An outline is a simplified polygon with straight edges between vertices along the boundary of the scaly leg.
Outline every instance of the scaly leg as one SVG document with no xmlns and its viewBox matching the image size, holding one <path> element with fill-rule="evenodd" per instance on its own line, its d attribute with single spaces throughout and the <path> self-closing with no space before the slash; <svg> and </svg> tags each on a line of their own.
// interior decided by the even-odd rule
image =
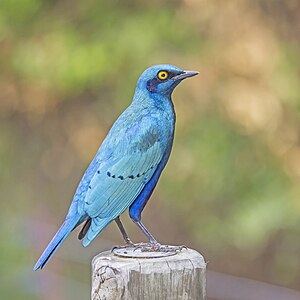
<svg viewBox="0 0 300 300">
<path fill-rule="evenodd" d="M 187 247 L 183 246 L 174 246 L 162 245 L 158 242 L 141 222 L 142 221 L 134 221 L 134 222 L 143 232 L 146 235 L 150 242 L 150 244 L 145 244 L 143 243 L 136 245 L 136 249 L 141 249 L 141 251 L 146 252 L 151 252 L 155 251 L 162 252 L 176 252 L 180 251 L 185 248 Z"/>
<path fill-rule="evenodd" d="M 118 227 L 122 234 L 124 240 L 126 244 L 126 245 L 130 246 L 134 246 L 134 244 L 130 239 L 127 234 L 123 225 L 120 220 L 119 215 L 115 220 L 115 221 L 118 226 Z"/>
<path fill-rule="evenodd" d="M 147 186 L 137 199 L 132 204 L 129 209 L 129 215 L 132 220 L 140 229 L 147 237 L 151 243 L 146 244 L 144 243 L 137 244 L 135 248 L 146 252 L 156 251 L 169 252 L 180 251 L 185 247 L 179 246 L 173 246 L 161 245 L 152 235 L 144 225 L 141 221 L 141 215 L 142 211 L 151 195 L 154 188 L 157 182 L 160 173 L 156 173 L 148 184 Z"/>
<path fill-rule="evenodd" d="M 152 245 L 154 246 L 158 246 L 160 245 L 157 241 L 153 236 L 147 229 L 143 224 L 141 221 L 137 221 L 133 220 L 134 222 L 142 231 L 147 237 Z"/>
</svg>

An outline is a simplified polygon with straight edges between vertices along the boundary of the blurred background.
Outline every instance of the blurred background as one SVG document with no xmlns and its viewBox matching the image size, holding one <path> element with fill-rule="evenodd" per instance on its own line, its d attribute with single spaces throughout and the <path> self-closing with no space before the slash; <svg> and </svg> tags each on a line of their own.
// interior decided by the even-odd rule
<svg viewBox="0 0 300 300">
<path fill-rule="evenodd" d="M 151 64 L 170 63 L 182 68 L 200 71 L 200 75 L 183 83 L 173 95 L 177 116 L 176 138 L 171 158 L 154 194 L 143 214 L 144 223 L 160 242 L 168 244 L 184 244 L 201 252 L 208 262 L 208 293 L 211 299 L 262 299 L 254 293 L 260 289 L 274 294 L 271 299 L 300 299 L 300 117 L 300 2 L 296 0 L 242 0 L 222 1 L 212 0 L 136 1 L 62 0 L 58 1 L 26 0 L 0 0 L 0 188 L 1 192 L 0 233 L 0 294 L 2 299 L 90 299 L 90 261 L 95 254 L 123 242 L 116 225 L 112 223 L 90 247 L 85 250 L 77 239 L 78 229 L 69 237 L 43 272 L 33 272 L 32 267 L 44 248 L 63 221 L 78 182 L 113 122 L 131 101 L 136 81 L 142 71 Z M 141 241 L 145 238 L 125 214 L 122 218 L 133 241 Z"/>
</svg>

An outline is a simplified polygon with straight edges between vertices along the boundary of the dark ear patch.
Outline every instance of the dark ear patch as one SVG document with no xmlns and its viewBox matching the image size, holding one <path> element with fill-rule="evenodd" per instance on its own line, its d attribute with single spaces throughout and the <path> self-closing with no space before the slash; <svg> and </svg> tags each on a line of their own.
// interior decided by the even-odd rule
<svg viewBox="0 0 300 300">
<path fill-rule="evenodd" d="M 147 81 L 147 83 L 146 87 L 149 92 L 154 93 L 156 92 L 158 84 L 160 83 L 158 79 L 157 78 L 153 78 L 153 79 Z"/>
</svg>

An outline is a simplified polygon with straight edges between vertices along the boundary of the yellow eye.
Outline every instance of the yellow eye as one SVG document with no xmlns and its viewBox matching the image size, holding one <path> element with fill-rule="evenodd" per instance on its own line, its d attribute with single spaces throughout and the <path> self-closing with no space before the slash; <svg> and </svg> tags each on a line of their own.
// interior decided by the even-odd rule
<svg viewBox="0 0 300 300">
<path fill-rule="evenodd" d="M 170 74 L 166 71 L 159 71 L 157 75 L 158 79 L 159 79 L 163 81 L 167 79 L 169 75 Z"/>
</svg>

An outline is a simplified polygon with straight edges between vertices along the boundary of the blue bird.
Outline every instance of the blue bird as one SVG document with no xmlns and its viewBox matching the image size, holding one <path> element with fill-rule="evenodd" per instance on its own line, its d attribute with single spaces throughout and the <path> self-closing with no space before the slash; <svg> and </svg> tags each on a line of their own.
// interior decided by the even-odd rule
<svg viewBox="0 0 300 300">
<path fill-rule="evenodd" d="M 42 269 L 74 228 L 85 222 L 84 226 L 78 236 L 84 247 L 88 246 L 103 230 L 109 224 L 115 220 L 122 234 L 126 244 L 134 245 L 129 238 L 120 220 L 119 216 L 128 208 L 131 219 L 143 232 L 147 237 L 152 245 L 160 245 L 141 222 L 141 213 L 152 193 L 169 158 L 173 142 L 175 122 L 175 113 L 171 97 L 173 90 L 183 79 L 197 75 L 196 71 L 184 71 L 174 66 L 165 64 L 153 66 L 145 70 L 138 80 L 132 103 L 119 117 L 110 130 L 82 178 L 77 189 L 64 222 L 38 260 L 33 270 Z"/>
</svg>

